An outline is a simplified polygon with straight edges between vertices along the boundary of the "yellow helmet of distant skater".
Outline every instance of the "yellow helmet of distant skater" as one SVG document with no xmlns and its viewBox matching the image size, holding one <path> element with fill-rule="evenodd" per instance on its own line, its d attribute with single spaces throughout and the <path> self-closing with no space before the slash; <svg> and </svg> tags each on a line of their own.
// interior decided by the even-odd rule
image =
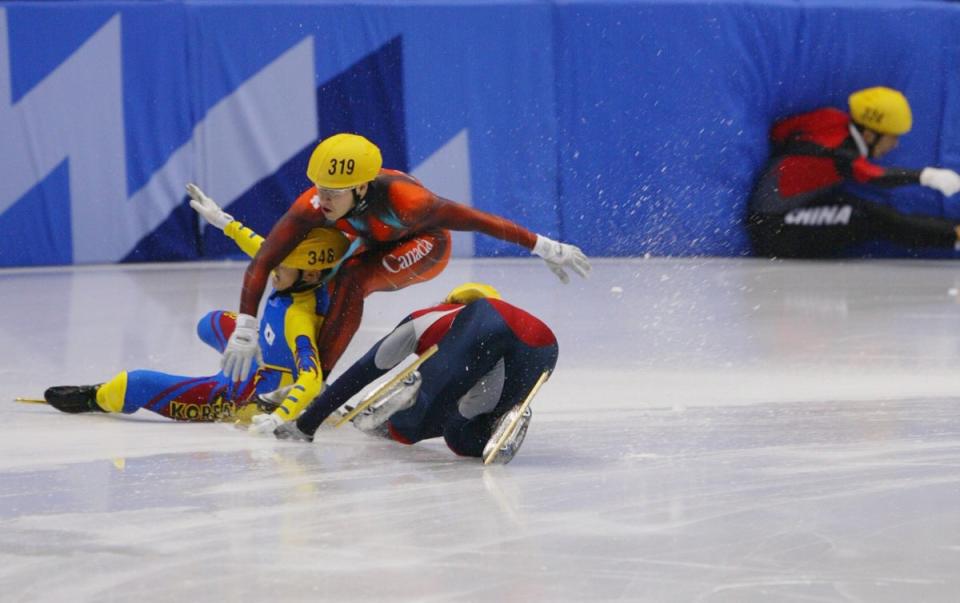
<svg viewBox="0 0 960 603">
<path fill-rule="evenodd" d="M 910 106 L 906 98 L 901 92 L 887 87 L 880 86 L 860 90 L 850 95 L 849 100 L 850 111 L 853 121 L 862 126 L 880 133 L 899 136 L 909 132 L 912 126 L 912 115 Z"/>
<path fill-rule="evenodd" d="M 343 233 L 333 228 L 321 227 L 312 230 L 280 264 L 286 267 L 308 271 L 313 270 L 322 270 L 334 267 L 339 262 L 350 245 L 349 241 Z"/>
<path fill-rule="evenodd" d="M 314 150 L 309 160 L 307 171 L 308 178 L 319 188 L 338 190 L 351 189 L 373 180 L 378 174 L 382 166 L 382 157 L 379 148 L 363 136 L 345 133 L 332 136 L 320 142 Z"/>
<path fill-rule="evenodd" d="M 444 301 L 450 304 L 468 304 L 482 298 L 502 299 L 500 293 L 493 287 L 484 283 L 468 282 L 460 285 L 456 287 L 449 293 Z"/>
</svg>

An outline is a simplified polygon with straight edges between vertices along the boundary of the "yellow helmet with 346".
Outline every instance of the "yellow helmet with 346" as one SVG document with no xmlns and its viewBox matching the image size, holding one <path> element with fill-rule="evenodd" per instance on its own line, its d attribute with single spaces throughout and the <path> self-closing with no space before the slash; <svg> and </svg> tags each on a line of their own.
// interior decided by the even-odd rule
<svg viewBox="0 0 960 603">
<path fill-rule="evenodd" d="M 498 299 L 502 299 L 501 295 L 493 286 L 482 283 L 472 282 L 467 282 L 456 287 L 449 293 L 444 301 L 451 304 L 468 304 L 479 299 L 487 298 Z"/>
<path fill-rule="evenodd" d="M 884 134 L 899 136 L 908 132 L 912 126 L 912 115 L 910 106 L 905 96 L 899 91 L 881 86 L 858 90 L 849 96 L 850 111 L 853 121 L 871 130 Z"/>
<path fill-rule="evenodd" d="M 320 142 L 312 153 L 308 163 L 307 176 L 317 187 L 325 189 L 342 190 L 354 188 L 372 180 L 377 176 L 382 166 L 382 157 L 379 148 L 363 136 L 341 132 Z"/>
<path fill-rule="evenodd" d="M 281 263 L 281 265 L 291 268 L 308 271 L 315 270 L 322 270 L 334 267 L 341 259 L 351 243 L 342 232 L 332 228 L 322 227 L 313 229 Z"/>
</svg>

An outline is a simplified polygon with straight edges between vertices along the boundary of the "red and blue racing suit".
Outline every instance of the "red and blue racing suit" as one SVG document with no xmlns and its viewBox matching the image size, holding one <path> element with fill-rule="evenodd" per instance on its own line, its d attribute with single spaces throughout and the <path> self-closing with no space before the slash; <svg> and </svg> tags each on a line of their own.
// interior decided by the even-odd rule
<svg viewBox="0 0 960 603">
<path fill-rule="evenodd" d="M 558 345 L 554 333 L 536 317 L 504 301 L 482 298 L 467 305 L 443 304 L 414 312 L 409 315 L 334 382 L 306 409 L 297 421 L 298 429 L 312 435 L 326 417 L 369 384 L 399 364 L 410 354 L 423 352 L 436 343 L 439 350 L 419 367 L 422 383 L 413 406 L 393 415 L 387 424 L 392 439 L 406 444 L 441 436 L 452 450 L 459 455 L 479 457 L 498 419 L 507 411 L 524 400 L 544 370 L 553 372 L 558 356 Z"/>
</svg>

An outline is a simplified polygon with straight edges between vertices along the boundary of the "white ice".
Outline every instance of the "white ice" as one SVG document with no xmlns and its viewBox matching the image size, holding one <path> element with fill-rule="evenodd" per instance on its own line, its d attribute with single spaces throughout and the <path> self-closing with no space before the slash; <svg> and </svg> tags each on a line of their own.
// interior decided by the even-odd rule
<svg viewBox="0 0 960 603">
<path fill-rule="evenodd" d="M 363 326 L 344 357 L 344 366 L 411 310 L 429 304 L 462 280 L 483 280 L 500 288 L 507 299 L 543 318 L 558 333 L 561 357 L 555 375 L 538 394 L 528 438 L 512 464 L 490 468 L 455 456 L 438 441 L 406 446 L 369 438 L 350 428 L 322 432 L 313 446 L 259 439 L 222 424 L 176 424 L 142 411 L 130 417 L 61 414 L 48 406 L 14 403 L 14 396 L 39 396 L 47 385 L 97 383 L 124 369 L 149 368 L 188 375 L 212 374 L 219 356 L 194 337 L 195 320 L 212 308 L 237 308 L 243 263 L 0 270 L 0 600 L 5 601 L 598 601 L 960 601 L 960 297 L 960 270 L 954 262 L 889 261 L 820 263 L 706 259 L 598 260 L 592 277 L 563 286 L 537 259 L 455 261 L 436 281 L 368 299 Z"/>
</svg>

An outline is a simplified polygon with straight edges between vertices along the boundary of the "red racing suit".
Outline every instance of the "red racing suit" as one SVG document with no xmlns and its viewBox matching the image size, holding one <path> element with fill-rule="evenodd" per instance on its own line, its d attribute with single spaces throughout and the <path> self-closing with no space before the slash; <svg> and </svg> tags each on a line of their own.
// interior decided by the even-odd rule
<svg viewBox="0 0 960 603">
<path fill-rule="evenodd" d="M 783 119 L 773 126 L 771 133 L 773 156 L 759 178 L 749 201 L 747 226 L 754 252 L 758 255 L 784 257 L 834 257 L 855 245 L 878 239 L 887 239 L 909 247 L 935 246 L 950 247 L 956 242 L 955 224 L 942 218 L 904 214 L 886 205 L 863 199 L 844 190 L 844 184 L 849 182 L 887 188 L 919 183 L 920 171 L 894 167 L 885 168 L 870 162 L 868 146 L 847 113 L 833 108 L 825 108 Z"/>
<path fill-rule="evenodd" d="M 323 372 L 328 375 L 360 325 L 364 298 L 374 292 L 395 290 L 434 278 L 446 267 L 450 256 L 450 230 L 481 232 L 532 250 L 536 242 L 536 234 L 506 219 L 439 197 L 424 187 L 414 178 L 400 171 L 384 169 L 369 186 L 366 194 L 347 215 L 333 225 L 355 238 L 353 252 L 339 268 L 331 285 L 333 291 L 327 319 L 320 328 L 317 341 Z M 241 295 L 240 312 L 255 316 L 270 272 L 289 254 L 311 229 L 328 224 L 320 207 L 316 188 L 312 187 L 303 192 L 275 225 L 247 269 Z"/>
<path fill-rule="evenodd" d="M 774 147 L 774 157 L 762 176 L 754 198 L 754 209 L 763 213 L 784 213 L 824 194 L 835 190 L 847 180 L 884 187 L 892 187 L 919 183 L 919 171 L 899 168 L 885 168 L 870 162 L 867 157 L 866 147 L 858 145 L 859 133 L 854 134 L 849 114 L 833 108 L 825 108 L 784 119 L 776 123 L 771 131 L 771 141 Z"/>
</svg>

